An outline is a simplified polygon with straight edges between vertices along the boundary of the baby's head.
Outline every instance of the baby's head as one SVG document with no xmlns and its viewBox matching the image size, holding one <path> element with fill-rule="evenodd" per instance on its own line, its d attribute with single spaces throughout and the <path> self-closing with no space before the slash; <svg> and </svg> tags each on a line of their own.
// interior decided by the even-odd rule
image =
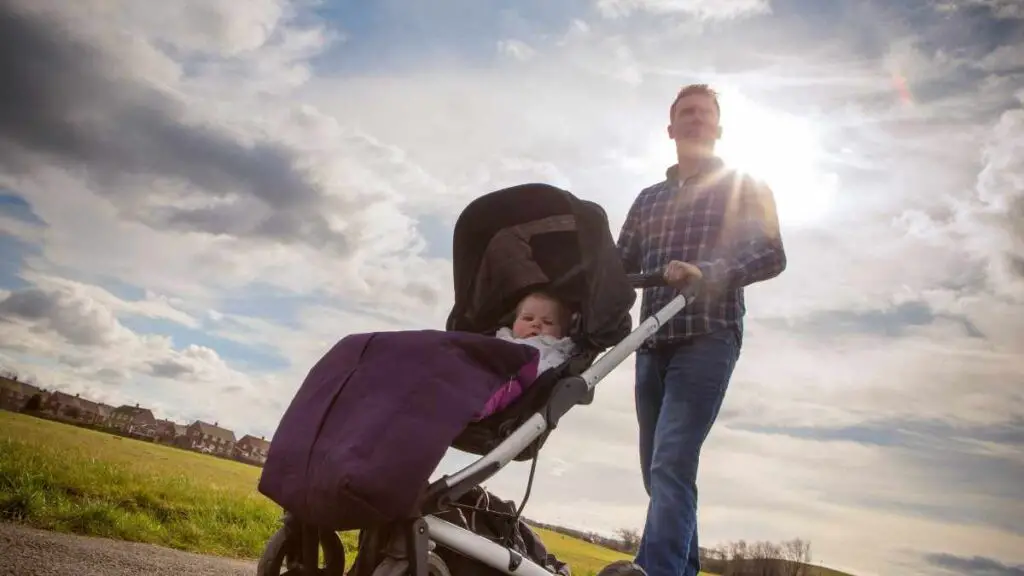
<svg viewBox="0 0 1024 576">
<path fill-rule="evenodd" d="M 513 336 L 517 338 L 524 338 L 539 335 L 546 335 L 558 338 L 565 336 L 570 320 L 569 310 L 558 300 L 545 292 L 534 292 L 525 297 L 517 306 L 515 320 L 512 327 Z"/>
</svg>

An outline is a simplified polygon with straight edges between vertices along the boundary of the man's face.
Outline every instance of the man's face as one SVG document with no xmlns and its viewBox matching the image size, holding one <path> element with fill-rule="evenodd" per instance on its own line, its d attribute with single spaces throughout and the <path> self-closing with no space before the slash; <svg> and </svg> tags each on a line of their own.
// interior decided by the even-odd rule
<svg viewBox="0 0 1024 576">
<path fill-rule="evenodd" d="M 676 140 L 697 144 L 711 145 L 720 137 L 719 114 L 713 99 L 705 94 L 690 94 L 678 100 L 673 111 L 673 115 L 668 129 L 669 137 Z"/>
</svg>

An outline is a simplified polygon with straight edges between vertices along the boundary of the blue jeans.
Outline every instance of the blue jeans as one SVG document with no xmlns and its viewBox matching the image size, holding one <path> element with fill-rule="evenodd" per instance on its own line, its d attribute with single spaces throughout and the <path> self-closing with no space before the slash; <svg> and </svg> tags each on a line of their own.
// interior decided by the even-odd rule
<svg viewBox="0 0 1024 576">
<path fill-rule="evenodd" d="M 641 466 L 644 486 L 650 498 L 645 525 L 636 560 L 649 576 L 696 576 L 700 569 L 697 527 L 697 470 L 701 448 L 718 414 L 741 347 L 741 331 L 723 330 L 680 344 L 654 350 L 639 350 L 636 355 L 636 403 L 639 426 Z"/>
</svg>

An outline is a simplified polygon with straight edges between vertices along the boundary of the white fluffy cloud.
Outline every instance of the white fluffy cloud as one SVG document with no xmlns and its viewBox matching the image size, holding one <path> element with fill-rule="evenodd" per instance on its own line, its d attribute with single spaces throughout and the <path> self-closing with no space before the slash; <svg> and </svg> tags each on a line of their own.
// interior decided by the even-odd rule
<svg viewBox="0 0 1024 576">
<path fill-rule="evenodd" d="M 887 38 L 867 34 L 892 13 L 842 8 L 828 22 L 757 1 L 600 1 L 572 16 L 525 3 L 509 26 L 451 58 L 386 60 L 401 42 L 348 27 L 347 15 L 312 11 L 303 1 L 181 2 L 161 6 L 119 1 L 0 0 L 11 29 L 0 28 L 0 42 L 18 42 L 0 61 L 7 88 L 0 97 L 0 193 L 25 200 L 21 213 L 0 202 L 0 255 L 15 268 L 0 270 L 0 361 L 46 384 L 112 402 L 143 402 L 169 418 L 206 419 L 268 436 L 307 370 L 339 337 L 355 332 L 443 326 L 451 300 L 451 227 L 462 206 L 484 192 L 527 181 L 548 181 L 603 204 L 616 231 L 638 190 L 658 180 L 673 154 L 664 132 L 667 106 L 679 84 L 704 80 L 723 88 L 724 149 L 770 156 L 806 177 L 775 176 L 790 267 L 782 277 L 751 289 L 743 356 L 701 464 L 702 542 L 809 537 L 818 560 L 859 573 L 930 573 L 936 552 L 1020 564 L 1023 537 L 1011 520 L 1024 496 L 1013 480 L 1024 468 L 1020 446 L 1024 279 L 1022 107 L 1017 42 L 943 40 L 944 18 L 1013 18 L 1012 2 L 927 3 L 906 16 L 908 31 Z M 637 465 L 630 358 L 600 386 L 596 402 L 567 416 L 545 451 L 527 515 L 605 532 L 642 523 L 645 502 Z M 489 484 L 505 497 L 520 498 L 528 468 L 517 464 Z M 810 143 L 791 140 L 792 119 L 803 119 Z M 811 201 L 822 205 L 808 218 L 795 217 Z M 441 469 L 467 463 L 464 455 L 452 454 Z M 808 158 L 778 152 L 809 147 Z"/>
<path fill-rule="evenodd" d="M 768 0 L 597 0 L 597 8 L 603 16 L 613 18 L 625 16 L 635 11 L 648 12 L 659 15 L 672 14 L 680 14 L 705 19 L 725 19 L 748 15 L 770 13 L 770 4 Z"/>
</svg>

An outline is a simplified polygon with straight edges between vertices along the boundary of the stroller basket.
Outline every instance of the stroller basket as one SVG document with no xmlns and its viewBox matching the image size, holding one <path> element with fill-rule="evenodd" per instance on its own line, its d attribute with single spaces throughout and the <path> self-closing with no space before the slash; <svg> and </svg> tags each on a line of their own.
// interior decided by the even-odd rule
<svg viewBox="0 0 1024 576">
<path fill-rule="evenodd" d="M 264 556 L 287 556 L 306 567 L 314 565 L 318 540 L 334 562 L 327 572 L 341 574 L 337 557 L 345 555 L 330 534 L 338 530 L 360 529 L 359 556 L 350 576 L 402 574 L 449 576 L 443 557 L 430 549 L 434 545 L 502 573 L 552 574 L 537 562 L 505 546 L 449 521 L 448 512 L 511 461 L 534 459 L 551 431 L 574 405 L 591 403 L 596 385 L 689 302 L 684 293 L 631 331 L 630 310 L 636 300 L 635 288 L 659 284 L 658 274 L 628 275 L 623 270 L 603 208 L 550 185 L 529 184 L 498 191 L 474 200 L 463 212 L 455 226 L 453 257 L 455 301 L 444 331 L 415 331 L 351 335 L 341 340 L 310 372 L 279 423 L 258 488 L 286 510 L 286 525 Z M 537 356 L 533 348 L 492 337 L 497 328 L 507 325 L 518 300 L 538 288 L 554 294 L 573 311 L 570 332 L 576 351 L 565 363 L 543 374 L 506 408 L 478 421 L 474 417 L 501 383 Z M 481 457 L 464 469 L 430 483 L 428 478 L 451 447 Z M 277 576 L 273 570 L 263 570 L 261 576 Z M 266 565 L 281 566 L 280 558 Z"/>
</svg>

